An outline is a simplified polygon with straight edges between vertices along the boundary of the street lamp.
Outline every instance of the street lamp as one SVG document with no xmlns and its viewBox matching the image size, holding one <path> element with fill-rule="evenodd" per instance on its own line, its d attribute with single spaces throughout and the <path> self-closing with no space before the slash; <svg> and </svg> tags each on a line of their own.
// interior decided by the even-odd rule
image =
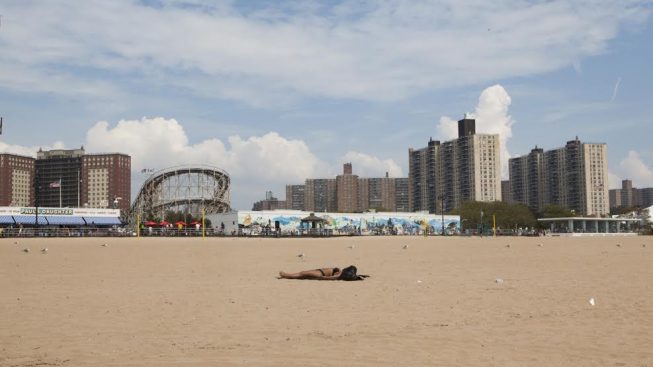
<svg viewBox="0 0 653 367">
<path fill-rule="evenodd" d="M 482 209 L 481 208 L 480 215 L 480 235 L 482 238 L 483 234 L 483 219 L 484 213 Z"/>
<path fill-rule="evenodd" d="M 443 194 L 441 194 L 437 197 L 440 199 L 441 203 L 441 217 L 442 233 L 443 237 L 445 235 L 444 218 L 444 200 L 445 198 Z"/>
</svg>

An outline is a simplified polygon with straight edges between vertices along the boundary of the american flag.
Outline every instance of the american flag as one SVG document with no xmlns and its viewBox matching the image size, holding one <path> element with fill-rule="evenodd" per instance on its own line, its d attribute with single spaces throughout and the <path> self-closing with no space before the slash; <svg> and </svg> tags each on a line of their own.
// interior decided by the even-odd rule
<svg viewBox="0 0 653 367">
<path fill-rule="evenodd" d="M 56 181 L 49 184 L 49 187 L 52 188 L 60 188 L 61 186 L 61 180 L 57 181 Z"/>
</svg>

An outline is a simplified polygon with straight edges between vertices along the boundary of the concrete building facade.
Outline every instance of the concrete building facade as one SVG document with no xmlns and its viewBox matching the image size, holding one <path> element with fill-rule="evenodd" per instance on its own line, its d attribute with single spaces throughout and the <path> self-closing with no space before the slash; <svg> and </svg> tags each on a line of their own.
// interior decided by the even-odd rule
<svg viewBox="0 0 653 367">
<path fill-rule="evenodd" d="M 34 185 L 35 159 L 31 157 L 2 153 L 0 156 L 0 206 L 32 206 L 34 203 Z"/>
<path fill-rule="evenodd" d="M 290 210 L 303 210 L 304 206 L 304 201 L 305 185 L 286 185 L 286 208 Z"/>
<path fill-rule="evenodd" d="M 442 209 L 449 211 L 460 207 L 465 201 L 501 201 L 500 145 L 499 136 L 495 134 L 475 134 L 475 120 L 466 115 L 464 119 L 458 121 L 459 131 L 459 138 L 442 143 L 431 139 L 427 147 L 417 150 L 409 149 L 409 179 L 410 211 L 422 211 L 427 210 L 432 213 L 437 213 Z"/>
<path fill-rule="evenodd" d="M 545 186 L 544 179 L 544 153 L 543 149 L 535 147 L 529 154 L 519 157 L 513 158 L 509 160 L 509 195 L 513 203 L 521 203 L 529 207 L 529 209 L 535 212 L 541 212 L 544 207 L 544 190 Z"/>
<path fill-rule="evenodd" d="M 622 208 L 637 208 L 635 207 L 644 208 L 653 205 L 653 188 L 634 188 L 631 180 L 622 180 L 622 188 L 609 190 L 609 205 L 611 210 Z"/>
<path fill-rule="evenodd" d="M 337 212 L 337 201 L 336 194 L 337 192 L 336 179 L 308 179 L 305 181 L 304 204 L 304 210 L 311 212 Z"/>
<path fill-rule="evenodd" d="M 358 176 L 353 174 L 352 163 L 345 163 L 343 167 L 343 174 L 336 176 L 336 183 L 337 212 L 357 212 L 359 203 L 358 192 Z"/>
<path fill-rule="evenodd" d="M 592 216 L 601 216 L 609 213 L 608 194 L 607 145 L 603 143 L 582 143 L 577 137 L 561 148 L 545 151 L 536 147 L 527 155 L 509 160 L 511 193 L 513 201 L 527 205 L 531 210 L 539 212 L 547 205 L 557 205 L 572 210 L 579 215 Z"/>
</svg>

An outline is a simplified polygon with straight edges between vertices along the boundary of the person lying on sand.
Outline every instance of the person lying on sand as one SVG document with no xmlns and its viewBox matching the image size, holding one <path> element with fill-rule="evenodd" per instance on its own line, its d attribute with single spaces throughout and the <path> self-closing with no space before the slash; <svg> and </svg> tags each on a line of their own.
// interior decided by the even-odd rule
<svg viewBox="0 0 653 367">
<path fill-rule="evenodd" d="M 366 275 L 358 275 L 356 267 L 352 265 L 341 270 L 337 267 L 331 268 L 322 268 L 318 269 L 301 271 L 297 273 L 288 273 L 281 271 L 279 273 L 279 279 L 300 279 L 323 280 L 339 280 L 350 281 L 363 280 L 370 276 Z"/>
</svg>

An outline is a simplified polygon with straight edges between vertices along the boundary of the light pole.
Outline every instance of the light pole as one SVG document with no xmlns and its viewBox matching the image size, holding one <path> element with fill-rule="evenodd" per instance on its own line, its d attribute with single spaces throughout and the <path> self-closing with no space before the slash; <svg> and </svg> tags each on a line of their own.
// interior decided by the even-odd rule
<svg viewBox="0 0 653 367">
<path fill-rule="evenodd" d="M 481 208 L 480 215 L 480 235 L 482 238 L 483 234 L 483 219 L 484 213 L 482 209 Z"/>
<path fill-rule="evenodd" d="M 443 237 L 445 235 L 444 218 L 444 195 L 442 194 L 440 194 L 438 198 L 440 199 L 441 203 L 441 217 L 442 233 Z"/>
</svg>

